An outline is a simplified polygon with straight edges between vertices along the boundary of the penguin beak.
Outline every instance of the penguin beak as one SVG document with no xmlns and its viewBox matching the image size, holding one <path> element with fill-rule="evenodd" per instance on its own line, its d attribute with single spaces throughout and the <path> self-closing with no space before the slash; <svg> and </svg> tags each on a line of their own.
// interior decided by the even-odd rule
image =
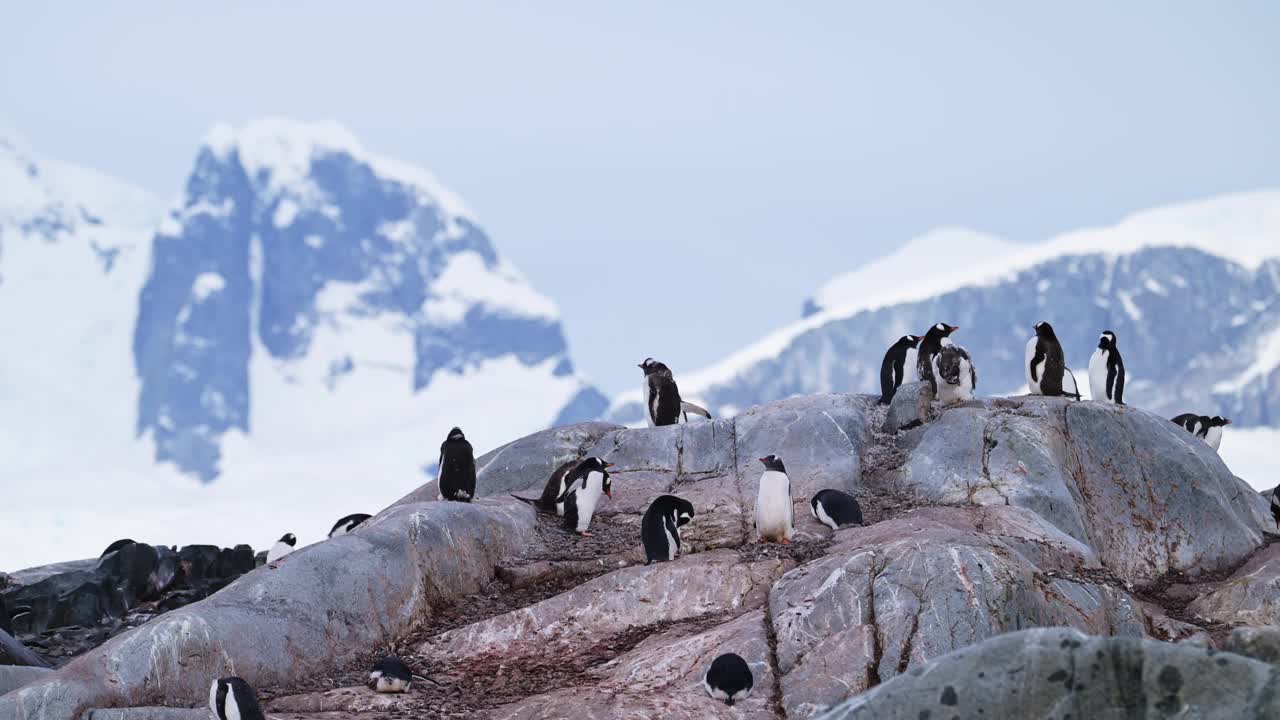
<svg viewBox="0 0 1280 720">
<path fill-rule="evenodd" d="M 1225 425 L 1228 425 L 1232 424 L 1232 420 L 1230 419 L 1225 419 L 1224 422 Z"/>
<path fill-rule="evenodd" d="M 611 488 L 608 488 L 604 490 L 607 497 L 612 498 L 612 495 Z"/>
<path fill-rule="evenodd" d="M 762 463 L 767 463 L 767 458 L 758 458 L 758 461 Z"/>
<path fill-rule="evenodd" d="M 605 462 L 604 465 L 605 468 L 611 468 L 615 466 L 615 464 L 610 462 Z"/>
</svg>

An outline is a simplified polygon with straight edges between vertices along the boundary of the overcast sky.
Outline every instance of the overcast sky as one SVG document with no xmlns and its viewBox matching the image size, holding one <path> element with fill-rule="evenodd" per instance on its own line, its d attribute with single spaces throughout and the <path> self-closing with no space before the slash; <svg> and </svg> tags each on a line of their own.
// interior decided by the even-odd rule
<svg viewBox="0 0 1280 720">
<path fill-rule="evenodd" d="M 1082 225 L 1109 223 L 1136 209 L 1225 192 L 1280 186 L 1280 5 L 1260 2 L 1063 3 L 1054 11 L 1045 3 L 468 2 L 450 4 L 220 3 L 198 7 L 176 3 L 10 4 L 0 10 L 0 123 L 18 130 L 44 155 L 97 167 L 172 199 L 180 190 L 198 142 L 211 124 L 271 114 L 342 121 L 372 150 L 426 166 L 467 200 L 502 252 L 562 307 L 573 355 L 580 368 L 610 392 L 639 385 L 638 361 L 651 355 L 689 372 L 798 317 L 803 300 L 818 284 L 936 226 L 962 225 L 1030 242 Z"/>
</svg>

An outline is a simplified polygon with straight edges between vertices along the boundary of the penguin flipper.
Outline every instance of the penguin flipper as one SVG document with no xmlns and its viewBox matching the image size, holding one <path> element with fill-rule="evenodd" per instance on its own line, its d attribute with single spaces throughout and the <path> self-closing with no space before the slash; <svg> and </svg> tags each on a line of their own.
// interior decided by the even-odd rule
<svg viewBox="0 0 1280 720">
<path fill-rule="evenodd" d="M 1072 391 L 1067 393 L 1064 382 L 1063 394 L 1067 396 L 1072 397 L 1077 400 L 1081 400 L 1082 397 L 1078 390 L 1078 385 L 1074 376 L 1070 368 L 1064 367 L 1065 375 L 1070 377 L 1072 389 Z"/>
<path fill-rule="evenodd" d="M 681 411 L 685 413 L 691 413 L 702 416 L 709 420 L 712 419 L 711 413 L 705 409 L 695 404 L 685 401 L 681 401 Z"/>
</svg>

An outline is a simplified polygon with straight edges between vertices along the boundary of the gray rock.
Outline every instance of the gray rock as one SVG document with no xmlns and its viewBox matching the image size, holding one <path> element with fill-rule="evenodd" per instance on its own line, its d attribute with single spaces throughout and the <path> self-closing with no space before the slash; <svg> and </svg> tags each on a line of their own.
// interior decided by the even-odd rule
<svg viewBox="0 0 1280 720">
<path fill-rule="evenodd" d="M 1225 644 L 1225 650 L 1280 667 L 1280 627 L 1272 626 L 1262 627 L 1244 627 L 1236 628 L 1232 631 Z"/>
<path fill-rule="evenodd" d="M 0 696 L 5 694 L 15 689 L 31 683 L 47 675 L 53 671 L 47 668 L 22 666 L 0 665 Z"/>
<path fill-rule="evenodd" d="M 1097 633 L 1143 635 L 1143 615 L 1131 596 L 1110 586 L 1043 576 L 1036 562 L 1053 555 L 1053 568 L 1085 568 L 1092 555 L 1027 510 L 1015 510 L 1017 522 L 992 523 L 991 531 L 1009 533 L 1014 542 L 987 531 L 989 513 L 980 508 L 930 508 L 865 528 L 841 531 L 827 556 L 789 572 L 772 588 L 770 610 L 777 639 L 777 662 L 782 676 L 783 705 L 790 717 L 809 717 L 867 688 L 876 680 L 887 680 L 933 658 L 1002 633 L 1031 626 L 1071 626 Z"/>
<path fill-rule="evenodd" d="M 871 718 L 878 720 L 918 720 L 922 718 L 1050 718 L 1158 718 L 1181 717 L 1234 719 L 1280 717 L 1280 682 L 1273 666 L 1234 654 L 1144 639 L 1089 636 L 1072 629 L 1033 629 L 1007 634 L 957 651 L 898 676 L 842 704 L 820 717 L 824 720 Z"/>
<path fill-rule="evenodd" d="M 889 405 L 882 428 L 886 432 L 894 432 L 915 427 L 931 420 L 934 414 L 932 408 L 933 393 L 928 383 L 918 381 L 904 384 L 899 387 Z"/>
<path fill-rule="evenodd" d="M 1212 590 L 1193 600 L 1188 606 L 1188 611 L 1196 616 L 1228 624 L 1267 625 L 1280 625 L 1280 544 L 1269 546 L 1252 557 L 1226 580 L 1215 585 Z"/>
<path fill-rule="evenodd" d="M 195 708 L 178 708 L 153 706 L 149 707 L 115 708 L 111 709 L 97 709 L 90 711 L 87 715 L 87 720 L 211 720 L 213 716 L 207 707 Z"/>
<path fill-rule="evenodd" d="M 491 580 L 497 562 L 531 540 L 534 520 L 531 508 L 507 498 L 473 503 L 426 503 L 396 507 L 367 522 L 361 531 L 298 550 L 277 563 L 251 572 L 212 597 L 167 614 L 84 655 L 49 677 L 0 698 L 0 717 L 29 720 L 71 717 L 89 708 L 143 706 L 160 702 L 198 704 L 206 701 L 210 679 L 235 673 L 256 687 L 289 684 L 360 658 L 366 651 L 403 634 L 433 608 L 475 591 Z"/>
<path fill-rule="evenodd" d="M 506 661 L 572 650 L 606 639 L 631 628 L 689 619 L 712 613 L 737 612 L 765 605 L 770 584 L 788 567 L 780 560 L 765 560 L 743 564 L 736 552 L 724 550 L 685 556 L 674 561 L 617 570 L 531 606 L 438 635 L 419 647 L 416 654 L 433 665 L 458 664 L 490 655 L 500 655 Z"/>
<path fill-rule="evenodd" d="M 921 504 L 1011 505 L 1029 508 L 1066 533 L 1093 548 L 1104 564 L 1121 578 L 1144 586 L 1171 572 L 1183 572 L 1192 578 L 1234 567 L 1260 546 L 1267 504 L 1224 466 L 1215 452 L 1168 421 L 1136 408 L 1053 398 L 1026 397 L 969 403 L 946 410 L 924 428 L 922 436 L 904 464 L 887 479 L 895 490 L 916 497 Z"/>
</svg>

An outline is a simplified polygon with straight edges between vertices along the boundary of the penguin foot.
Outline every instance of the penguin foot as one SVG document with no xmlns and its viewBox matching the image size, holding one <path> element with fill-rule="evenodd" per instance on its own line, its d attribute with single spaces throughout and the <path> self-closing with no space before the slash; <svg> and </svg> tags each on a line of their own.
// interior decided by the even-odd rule
<svg viewBox="0 0 1280 720">
<path fill-rule="evenodd" d="M 578 533 L 581 537 L 593 537 L 593 533 L 592 533 L 588 531 L 582 531 Z"/>
<path fill-rule="evenodd" d="M 780 540 L 780 544 L 785 545 L 789 545 L 791 541 L 790 540 L 789 538 L 784 537 Z"/>
</svg>

